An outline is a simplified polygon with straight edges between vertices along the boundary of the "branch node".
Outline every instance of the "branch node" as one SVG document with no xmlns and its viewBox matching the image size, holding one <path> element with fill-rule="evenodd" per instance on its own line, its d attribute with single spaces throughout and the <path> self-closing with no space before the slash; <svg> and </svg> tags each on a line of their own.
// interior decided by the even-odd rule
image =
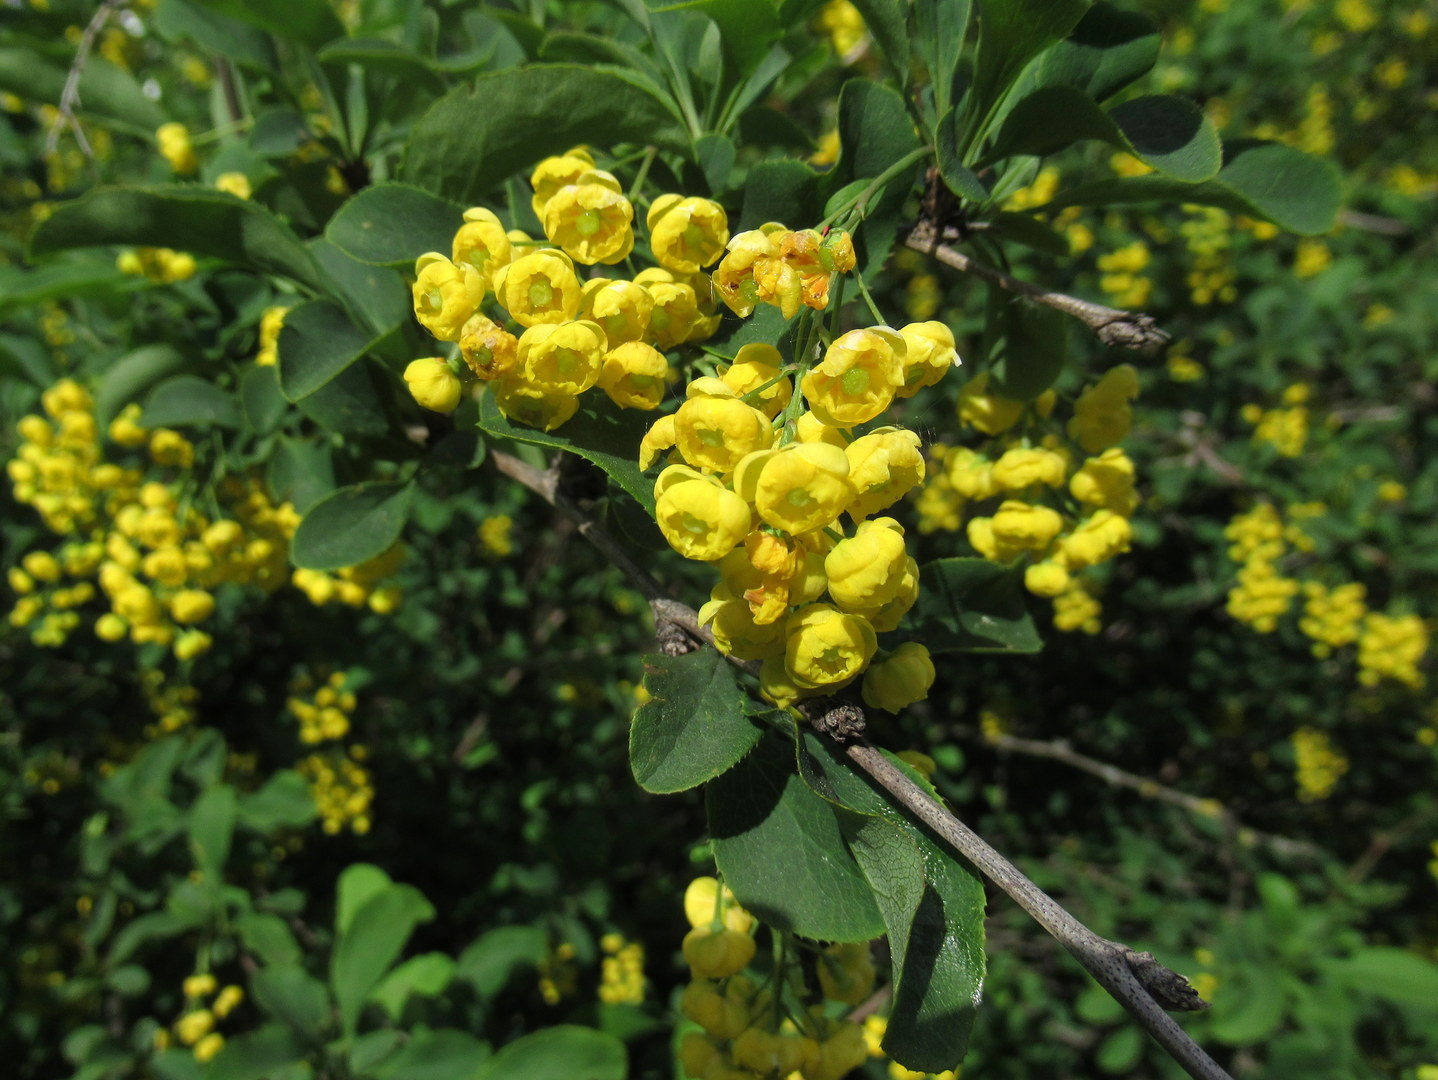
<svg viewBox="0 0 1438 1080">
<path fill-rule="evenodd" d="M 1205 1002 L 1184 976 L 1173 971 L 1162 964 L 1149 952 L 1138 952 L 1121 943 L 1109 942 L 1111 946 L 1122 956 L 1137 979 L 1159 1005 L 1169 1012 L 1203 1011 L 1209 1007 L 1209 1003 Z"/>
<path fill-rule="evenodd" d="M 830 707 L 818 716 L 811 717 L 810 722 L 815 730 L 833 739 L 841 745 L 847 744 L 863 738 L 866 732 L 866 722 L 863 710 L 852 704 L 840 704 Z"/>
</svg>

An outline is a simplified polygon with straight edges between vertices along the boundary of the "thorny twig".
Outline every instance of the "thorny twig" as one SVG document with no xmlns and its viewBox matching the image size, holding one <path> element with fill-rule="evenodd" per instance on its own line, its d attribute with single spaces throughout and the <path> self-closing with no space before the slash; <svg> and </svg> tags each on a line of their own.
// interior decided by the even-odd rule
<svg viewBox="0 0 1438 1080">
<path fill-rule="evenodd" d="M 979 262 L 943 243 L 940 231 L 932 221 L 920 220 L 903 239 L 907 247 L 932 256 L 950 267 L 975 276 L 1035 302 L 1040 303 L 1078 319 L 1095 332 L 1104 344 L 1152 353 L 1165 346 L 1170 338 L 1150 315 L 1111 308 L 1039 287 Z"/>
<path fill-rule="evenodd" d="M 103 0 L 83 31 L 65 81 L 57 107 L 57 115 L 47 135 L 45 150 L 47 156 L 56 152 L 61 130 L 67 126 L 72 129 L 79 147 L 87 158 L 93 158 L 93 152 L 74 110 L 79 104 L 79 82 L 96 38 L 114 11 L 125 4 L 128 0 Z"/>
<path fill-rule="evenodd" d="M 838 743 L 843 753 L 959 855 L 967 859 L 1059 941 L 1195 1080 L 1233 1080 L 1164 1010 L 1189 1011 L 1207 1008 L 1186 979 L 1157 962 L 1150 953 L 1139 953 L 1124 944 L 1103 939 L 1081 923 L 950 812 L 914 784 L 881 753 L 863 739 L 863 710 L 848 700 L 827 709 L 811 708 L 814 730 Z M 540 470 L 502 452 L 491 452 L 491 459 L 503 473 L 535 492 L 577 522 L 580 532 L 616 564 L 650 601 L 663 645 L 666 623 L 692 647 L 714 641 L 690 607 L 670 598 L 657 580 L 635 562 L 581 506 L 559 490 L 556 469 Z"/>
</svg>

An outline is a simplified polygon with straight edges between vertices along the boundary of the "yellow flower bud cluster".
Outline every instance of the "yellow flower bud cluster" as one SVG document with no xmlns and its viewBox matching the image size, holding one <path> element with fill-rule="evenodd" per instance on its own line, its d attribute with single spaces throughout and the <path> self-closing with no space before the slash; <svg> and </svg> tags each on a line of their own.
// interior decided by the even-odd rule
<svg viewBox="0 0 1438 1080">
<path fill-rule="evenodd" d="M 1295 756 L 1295 776 L 1300 801 L 1306 802 L 1319 801 L 1328 797 L 1342 775 L 1348 771 L 1349 765 L 1348 759 L 1334 747 L 1328 736 L 1323 732 L 1311 727 L 1303 727 L 1294 732 L 1291 739 Z"/>
<path fill-rule="evenodd" d="M 642 943 L 626 940 L 622 934 L 608 933 L 601 938 L 600 945 L 604 956 L 601 963 L 601 977 L 598 992 L 599 999 L 606 1004 L 638 1004 L 643 1002 L 645 989 L 644 966 L 645 953 Z"/>
<path fill-rule="evenodd" d="M 1258 445 L 1270 445 L 1283 457 L 1296 458 L 1303 453 L 1308 440 L 1310 415 L 1306 404 L 1308 388 L 1305 384 L 1296 384 L 1286 389 L 1283 402 L 1291 407 L 1266 410 L 1254 403 L 1247 404 L 1241 411 L 1242 418 L 1256 426 L 1252 441 Z"/>
<path fill-rule="evenodd" d="M 1027 186 L 1018 189 L 1006 199 L 1003 205 L 1004 210 L 1014 212 L 1022 212 L 1046 205 L 1051 201 L 1058 190 L 1061 178 L 1059 170 L 1052 166 L 1044 166 Z"/>
<path fill-rule="evenodd" d="M 1130 519 L 1139 504 L 1134 463 L 1116 443 L 1127 435 L 1131 421 L 1130 402 L 1138 393 L 1137 372 L 1121 364 L 1079 395 L 1066 428 L 1068 439 L 1090 455 L 1075 469 L 1076 449 L 1055 430 L 1036 441 L 1014 431 L 1026 414 L 1035 425 L 1050 420 L 1058 397 L 1050 390 L 1027 406 L 990 390 L 988 372 L 971 379 L 959 393 L 958 414 L 961 424 L 993 439 L 983 448 L 936 446 L 930 453 L 936 468 L 917 501 L 922 532 L 965 530 L 969 543 L 981 557 L 1000 563 L 1025 562 L 1025 587 L 1035 595 L 1053 599 L 1056 629 L 1098 633 L 1102 607 L 1079 573 L 1107 562 L 1129 549 L 1132 535 Z"/>
<path fill-rule="evenodd" d="M 230 984 L 220 989 L 216 979 L 211 973 L 190 975 L 184 980 L 183 989 L 188 1010 L 176 1020 L 170 1032 L 157 1032 L 157 1049 L 169 1045 L 172 1037 L 184 1046 L 190 1047 L 195 1060 L 202 1064 L 208 1062 L 218 1054 L 225 1044 L 224 1036 L 215 1029 L 218 1021 L 225 1018 L 244 1001 L 244 991 L 238 986 Z M 212 996 L 214 1000 L 206 1007 L 203 1000 Z"/>
<path fill-rule="evenodd" d="M 868 38 L 867 28 L 862 15 L 850 0 L 827 0 L 814 19 L 816 30 L 827 36 L 834 53 L 845 63 L 851 63 L 862 55 Z"/>
<path fill-rule="evenodd" d="M 1359 681 L 1365 686 L 1375 687 L 1385 678 L 1393 679 L 1415 690 L 1423 689 L 1427 678 L 1419 667 L 1426 654 L 1429 642 L 1429 628 L 1418 615 L 1391 616 L 1371 611 L 1364 620 L 1358 646 Z"/>
<path fill-rule="evenodd" d="M 872 516 L 897 502 L 923 480 L 924 466 L 918 435 L 902 428 L 879 427 L 853 439 L 852 428 L 877 417 L 906 389 L 910 333 L 915 341 L 913 389 L 939 378 L 956 358 L 951 335 L 933 323 L 897 332 L 885 327 L 851 331 L 837 338 L 802 380 L 798 398 L 777 348 L 749 344 L 718 375 L 695 378 L 680 409 L 654 423 L 641 446 L 641 467 L 647 468 L 667 449 L 669 463 L 655 482 L 657 522 L 669 545 L 689 559 L 717 563 L 721 578 L 699 614 L 723 652 L 764 662 L 760 688 L 769 700 L 787 706 L 804 697 L 833 693 L 869 670 L 864 693 L 872 706 L 896 710 L 925 696 L 934 674 L 926 652 L 918 645 L 869 668 L 878 650 L 876 632 L 893 630 L 917 598 L 918 571 L 895 518 Z M 855 525 L 850 535 L 838 519 L 846 513 Z"/>
<path fill-rule="evenodd" d="M 1193 304 L 1203 306 L 1216 302 L 1231 303 L 1237 300 L 1236 271 L 1231 252 L 1235 224 L 1227 211 L 1213 207 L 1188 207 L 1190 217 L 1178 227 L 1193 261 L 1185 278 Z"/>
<path fill-rule="evenodd" d="M 323 832 L 335 836 L 347 827 L 356 835 L 364 835 L 370 830 L 372 822 L 371 813 L 374 791 L 370 774 L 363 764 L 368 755 L 365 746 L 353 745 L 347 752 L 334 748 L 310 754 L 297 764 L 297 771 L 310 782 L 311 792 L 320 815 Z"/>
<path fill-rule="evenodd" d="M 291 575 L 293 585 L 305 593 L 312 603 L 319 606 L 334 602 L 357 608 L 366 606 L 377 614 L 386 615 L 396 611 L 402 603 L 404 594 L 401 586 L 383 583 L 397 573 L 407 558 L 407 549 L 402 541 L 397 541 L 382 553 L 362 563 L 330 572 L 296 568 Z"/>
<path fill-rule="evenodd" d="M 690 884 L 685 896 L 685 911 L 692 928 L 685 939 L 683 951 L 694 978 L 681 995 L 680 1011 L 703 1030 L 686 1032 L 679 1047 L 679 1061 L 685 1075 L 692 1078 L 747 1078 L 751 1080 L 786 1080 L 797 1075 L 807 1080 L 837 1080 L 868 1059 L 863 1029 L 858 1023 L 826 1017 L 823 1004 L 792 1013 L 790 1003 L 805 994 L 775 994 L 798 971 L 778 973 L 762 987 L 742 972 L 754 955 L 753 918 L 736 903 L 730 893 L 713 878 L 702 877 Z M 819 956 L 820 983 L 827 997 L 832 988 L 844 996 L 830 999 L 851 1004 L 873 990 L 873 968 L 867 944 L 836 947 Z"/>
<path fill-rule="evenodd" d="M 458 358 L 432 357 L 414 361 L 404 374 L 412 394 L 423 407 L 450 413 L 461 403 L 465 370 L 487 383 L 497 405 L 507 417 L 548 431 L 574 416 L 581 394 L 597 386 L 622 408 L 657 409 L 671 373 L 663 351 L 712 336 L 720 322 L 705 268 L 721 258 L 730 235 L 724 208 L 711 200 L 665 193 L 653 201 L 645 218 L 650 250 L 657 264 L 628 279 L 581 276 L 575 265 L 617 264 L 631 255 L 635 244 L 632 207 L 614 175 L 597 168 L 586 150 L 578 148 L 540 162 L 532 175 L 534 209 L 543 224 L 548 246 L 504 227 L 495 212 L 479 206 L 466 211 L 448 256 L 431 251 L 417 259 L 413 292 L 415 317 L 438 340 L 456 343 Z"/>
<path fill-rule="evenodd" d="M 1303 613 L 1299 621 L 1299 629 L 1314 641 L 1312 652 L 1315 657 L 1322 659 L 1330 656 L 1333 650 L 1353 643 L 1359 638 L 1362 624 L 1367 614 L 1366 589 L 1361 583 L 1349 583 L 1330 588 L 1317 581 L 1303 581 L 1302 592 L 1305 598 Z"/>
<path fill-rule="evenodd" d="M 487 517 L 479 523 L 477 533 L 482 551 L 490 558 L 501 559 L 513 554 L 514 546 L 512 536 L 513 520 L 509 515 L 501 514 Z"/>
<path fill-rule="evenodd" d="M 314 677 L 305 672 L 292 680 L 287 708 L 300 724 L 300 742 L 312 745 L 328 740 L 344 738 L 350 729 L 350 718 L 357 707 L 356 693 L 346 688 L 348 679 L 345 674 L 336 672 L 316 688 Z"/>
<path fill-rule="evenodd" d="M 199 699 L 199 691 L 191 685 L 169 681 L 163 672 L 157 669 L 149 669 L 142 677 L 142 686 L 150 709 L 156 720 L 145 728 L 146 737 L 153 738 L 176 731 L 194 722 L 198 716 L 197 703 Z"/>
<path fill-rule="evenodd" d="M 1118 308 L 1141 308 L 1147 304 L 1152 290 L 1152 280 L 1142 273 L 1151 263 L 1151 254 L 1146 243 L 1140 239 L 1122 248 L 1099 256 L 1097 260 L 1097 266 L 1100 272 L 1100 287 Z"/>
<path fill-rule="evenodd" d="M 713 274 L 714 289 L 727 306 L 742 318 L 750 315 L 759 302 L 778 307 L 786 319 L 792 318 L 803 305 L 818 311 L 827 308 L 832 276 L 852 272 L 857 262 L 850 234 L 839 229 L 822 234 L 814 228 L 794 231 L 777 222 L 768 222 L 755 229 L 737 235 L 728 241 L 728 252 Z"/>
<path fill-rule="evenodd" d="M 270 306 L 262 314 L 259 326 L 259 348 L 254 362 L 260 366 L 276 366 L 278 357 L 278 340 L 284 319 L 290 308 L 286 306 Z"/>
<path fill-rule="evenodd" d="M 154 283 L 165 284 L 186 280 L 193 276 L 197 269 L 197 263 L 193 255 L 168 248 L 141 247 L 123 252 L 116 258 L 116 268 L 123 273 L 133 276 L 141 276 Z"/>
<path fill-rule="evenodd" d="M 198 171 L 198 159 L 193 147 L 189 131 L 182 122 L 170 122 L 162 125 L 155 133 L 159 151 L 176 174 L 190 175 Z"/>
<path fill-rule="evenodd" d="M 553 1006 L 574 994 L 578 983 L 578 968 L 575 962 L 576 950 L 572 943 L 563 942 L 548 952 L 538 965 L 538 984 L 542 997 L 546 1004 Z"/>
</svg>

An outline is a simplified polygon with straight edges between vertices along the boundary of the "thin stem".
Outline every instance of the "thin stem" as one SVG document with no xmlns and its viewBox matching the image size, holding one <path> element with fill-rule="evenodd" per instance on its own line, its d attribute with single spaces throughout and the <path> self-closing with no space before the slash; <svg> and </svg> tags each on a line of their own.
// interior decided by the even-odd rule
<svg viewBox="0 0 1438 1080">
<path fill-rule="evenodd" d="M 80 104 L 79 89 L 80 80 L 97 36 L 115 10 L 122 6 L 128 0 L 105 0 L 93 15 L 83 31 L 67 75 L 57 107 L 57 114 L 46 137 L 45 154 L 50 155 L 56 151 L 61 130 L 66 126 L 70 127 L 83 154 L 88 158 L 93 158 L 93 151 L 75 114 L 76 107 Z"/>
<path fill-rule="evenodd" d="M 860 194 L 821 222 L 817 229 L 821 232 L 849 214 L 857 211 L 861 219 L 867 215 L 868 204 L 875 194 L 884 188 L 896 177 L 922 160 L 933 156 L 935 150 L 930 146 L 925 145 L 917 148 L 897 161 L 866 186 Z"/>
</svg>

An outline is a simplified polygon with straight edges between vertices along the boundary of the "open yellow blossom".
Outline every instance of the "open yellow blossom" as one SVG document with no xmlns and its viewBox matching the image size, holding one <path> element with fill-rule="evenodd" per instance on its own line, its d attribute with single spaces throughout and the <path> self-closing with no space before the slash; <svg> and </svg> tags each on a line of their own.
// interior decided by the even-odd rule
<svg viewBox="0 0 1438 1080">
<path fill-rule="evenodd" d="M 918 434 L 903 428 L 884 426 L 858 438 L 845 449 L 850 465 L 850 481 L 858 493 L 848 508 L 849 514 L 856 522 L 892 505 L 921 483 L 925 475 L 925 465 Z"/>
<path fill-rule="evenodd" d="M 611 349 L 604 355 L 597 384 L 621 407 L 651 410 L 657 408 L 664 395 L 669 367 L 666 357 L 653 347 L 640 341 L 629 341 Z"/>
<path fill-rule="evenodd" d="M 828 443 L 796 443 L 781 448 L 764 462 L 758 474 L 754 491 L 755 507 L 760 517 L 769 525 L 793 534 L 803 534 L 829 525 L 843 512 L 854 497 L 854 488 L 849 479 L 849 462 L 843 450 Z"/>
<path fill-rule="evenodd" d="M 497 406 L 507 418 L 544 431 L 554 430 L 573 417 L 578 410 L 579 400 L 576 394 L 551 392 L 512 375 L 491 381 L 488 385 Z"/>
<path fill-rule="evenodd" d="M 581 296 L 581 287 L 571 259 L 567 254 L 555 249 L 540 249 L 515 259 L 495 272 L 495 288 L 497 299 L 513 319 L 526 328 L 542 324 L 555 324 L 573 320 L 578 314 Z"/>
<path fill-rule="evenodd" d="M 540 161 L 531 175 L 530 182 L 535 191 L 531 204 L 536 217 L 543 221 L 545 205 L 549 198 L 562 187 L 576 182 L 582 174 L 595 170 L 595 164 L 587 149 L 581 146 L 572 148 L 562 155 L 551 156 Z"/>
<path fill-rule="evenodd" d="M 653 301 L 646 330 L 646 337 L 662 350 L 670 349 L 691 339 L 702 319 L 698 295 L 691 284 L 676 279 L 673 272 L 655 267 L 646 269 L 635 276 L 634 281 L 646 289 Z"/>
<path fill-rule="evenodd" d="M 722 205 L 707 199 L 665 193 L 653 201 L 646 217 L 652 253 L 661 266 L 680 273 L 694 273 L 712 264 L 722 256 L 730 236 L 727 217 Z"/>
<path fill-rule="evenodd" d="M 431 357 L 412 361 L 406 368 L 403 377 L 415 401 L 424 408 L 441 413 L 453 412 L 458 406 L 462 392 L 462 384 L 445 359 L 440 357 Z"/>
<path fill-rule="evenodd" d="M 468 367 L 481 379 L 489 380 L 511 374 L 518 362 L 518 338 L 481 313 L 476 313 L 463 325 L 458 341 L 460 355 Z"/>
<path fill-rule="evenodd" d="M 749 532 L 751 521 L 750 507 L 742 498 L 715 481 L 689 470 L 671 475 L 671 470 L 683 467 L 670 466 L 656 483 L 656 518 L 662 533 L 673 548 L 685 557 L 699 561 L 716 561 L 729 553 Z"/>
<path fill-rule="evenodd" d="M 827 425 L 848 428 L 875 418 L 891 405 L 897 389 L 903 385 L 903 365 L 906 347 L 902 337 L 887 326 L 849 331 L 834 341 L 825 352 L 824 359 L 803 378 L 802 390 L 812 412 Z"/>
<path fill-rule="evenodd" d="M 610 174 L 592 170 L 581 175 L 575 183 L 562 186 L 546 201 L 542 220 L 547 237 L 578 262 L 586 265 L 618 263 L 628 256 L 635 244 L 632 224 L 634 213 L 632 206 Z"/>
<path fill-rule="evenodd" d="M 595 278 L 583 283 L 580 316 L 595 321 L 603 327 L 611 348 L 628 342 L 641 340 L 647 331 L 655 304 L 654 298 L 646 287 L 634 281 Z"/>
<path fill-rule="evenodd" d="M 1135 491 L 1135 467 L 1131 459 L 1119 447 L 1111 447 L 1098 456 L 1089 458 L 1070 480 L 1068 488 L 1075 498 L 1088 505 L 1110 510 L 1122 516 L 1129 516 L 1138 505 L 1139 499 Z"/>
<path fill-rule="evenodd" d="M 951 329 L 943 322 L 928 321 L 907 324 L 898 331 L 906 343 L 904 362 L 904 383 L 896 395 L 902 398 L 912 397 L 920 388 L 937 384 L 951 367 L 959 363 L 955 339 Z"/>
<path fill-rule="evenodd" d="M 765 343 L 750 343 L 740 348 L 732 365 L 721 371 L 720 379 L 740 397 L 754 395 L 750 402 L 772 420 L 787 406 L 792 397 L 792 380 L 782 375 L 782 358 L 777 348 Z"/>
<path fill-rule="evenodd" d="M 670 414 L 659 418 L 650 427 L 641 440 L 639 455 L 639 468 L 646 471 L 658 458 L 660 454 L 674 446 L 676 442 L 674 415 Z"/>
<path fill-rule="evenodd" d="M 494 212 L 478 206 L 464 211 L 464 224 L 456 231 L 452 244 L 452 262 L 472 266 L 479 275 L 487 291 L 494 288 L 493 276 L 496 270 L 511 261 L 512 245 L 502 223 Z"/>
<path fill-rule="evenodd" d="M 415 265 L 416 280 L 412 288 L 414 310 L 417 320 L 435 337 L 444 341 L 457 341 L 465 322 L 475 313 L 484 297 L 484 283 L 479 273 L 467 264 L 456 264 L 440 253 L 431 252 L 420 256 Z"/>
<path fill-rule="evenodd" d="M 691 395 L 675 414 L 676 443 L 685 460 L 695 467 L 725 473 L 730 472 L 745 455 L 770 446 L 774 433 L 765 414 L 736 397 L 693 393 L 695 383 L 690 384 Z M 727 387 L 720 384 L 721 388 L 731 394 Z"/>
<path fill-rule="evenodd" d="M 831 605 L 818 603 L 806 606 L 790 616 L 787 626 L 785 666 L 794 683 L 801 688 L 837 689 L 857 676 L 868 664 L 877 650 L 877 640 L 874 629 L 864 617 L 842 611 Z"/>
<path fill-rule="evenodd" d="M 900 593 L 908 556 L 902 528 L 894 518 L 882 517 L 861 522 L 854 536 L 838 542 L 826 556 L 824 564 L 829 593 L 839 607 L 852 612 L 883 608 Z"/>
<path fill-rule="evenodd" d="M 919 642 L 905 642 L 887 656 L 871 664 L 865 672 L 862 684 L 862 696 L 867 705 L 896 714 L 912 703 L 926 698 L 936 676 L 935 668 L 927 648 Z"/>
<path fill-rule="evenodd" d="M 727 245 L 728 252 L 714 272 L 712 278 L 715 289 L 722 301 L 741 318 L 748 317 L 761 300 L 760 289 L 755 276 L 762 262 L 773 260 L 780 261 L 776 235 L 786 231 L 782 225 L 768 223 L 758 229 L 748 231 L 732 236 Z M 798 305 L 797 297 L 800 284 L 795 279 L 795 311 Z M 778 282 L 771 280 L 770 288 Z"/>
<path fill-rule="evenodd" d="M 700 625 L 709 627 L 715 638 L 715 645 L 722 653 L 742 659 L 761 659 L 783 653 L 785 642 L 785 622 L 781 619 L 765 624 L 758 623 L 748 601 L 732 596 L 722 584 L 715 589 L 715 596 L 698 611 L 698 620 Z"/>
<path fill-rule="evenodd" d="M 602 328 L 589 321 L 576 321 L 559 324 L 542 323 L 529 327 L 519 338 L 517 367 L 527 381 L 546 393 L 561 395 L 578 395 L 593 386 L 598 378 L 607 344 Z"/>
<path fill-rule="evenodd" d="M 1023 413 L 1025 404 L 988 391 L 989 372 L 982 372 L 966 383 L 959 393 L 957 411 L 960 421 L 968 424 L 987 435 L 998 435 L 1013 425 Z"/>
</svg>

